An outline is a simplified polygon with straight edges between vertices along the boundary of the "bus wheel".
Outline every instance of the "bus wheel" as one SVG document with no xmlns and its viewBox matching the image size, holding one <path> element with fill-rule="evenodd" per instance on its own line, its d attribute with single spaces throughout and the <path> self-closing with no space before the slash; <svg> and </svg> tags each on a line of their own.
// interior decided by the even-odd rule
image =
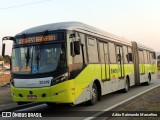
<svg viewBox="0 0 160 120">
<path fill-rule="evenodd" d="M 122 91 L 125 93 L 127 93 L 129 90 L 129 80 L 127 79 L 126 78 L 125 87 Z"/>
<path fill-rule="evenodd" d="M 145 81 L 145 85 L 150 85 L 151 77 L 150 73 L 148 76 L 148 79 L 146 83 Z"/>
<path fill-rule="evenodd" d="M 98 92 L 96 84 L 94 83 L 92 87 L 91 94 L 91 99 L 88 101 L 87 102 L 88 105 L 93 105 L 97 103 L 98 99 Z"/>
</svg>

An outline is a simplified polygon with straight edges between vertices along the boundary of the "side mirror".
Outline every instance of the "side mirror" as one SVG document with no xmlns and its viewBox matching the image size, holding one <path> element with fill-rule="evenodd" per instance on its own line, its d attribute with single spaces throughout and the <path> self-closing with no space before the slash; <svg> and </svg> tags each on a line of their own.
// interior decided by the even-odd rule
<svg viewBox="0 0 160 120">
<path fill-rule="evenodd" d="M 2 44 L 3 42 L 2 47 L 2 56 L 5 56 L 5 43 L 3 43 L 4 40 L 8 40 L 15 41 L 16 42 L 14 37 L 10 36 L 7 36 L 2 38 Z"/>
<path fill-rule="evenodd" d="M 80 41 L 74 41 L 74 53 L 75 55 L 79 55 L 80 53 Z"/>
<path fill-rule="evenodd" d="M 71 51 L 71 55 L 73 56 L 81 54 L 80 53 L 80 42 L 79 41 L 75 41 L 70 43 Z"/>
<path fill-rule="evenodd" d="M 132 54 L 133 53 L 128 53 L 128 59 L 129 61 L 133 61 Z"/>
</svg>

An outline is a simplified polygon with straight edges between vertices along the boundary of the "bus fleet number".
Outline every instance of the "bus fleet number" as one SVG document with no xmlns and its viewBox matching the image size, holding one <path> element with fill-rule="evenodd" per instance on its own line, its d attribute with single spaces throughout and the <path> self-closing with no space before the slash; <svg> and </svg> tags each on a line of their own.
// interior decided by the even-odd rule
<svg viewBox="0 0 160 120">
<path fill-rule="evenodd" d="M 45 80 L 47 81 L 39 81 L 39 84 L 49 84 L 50 83 L 49 80 Z"/>
</svg>

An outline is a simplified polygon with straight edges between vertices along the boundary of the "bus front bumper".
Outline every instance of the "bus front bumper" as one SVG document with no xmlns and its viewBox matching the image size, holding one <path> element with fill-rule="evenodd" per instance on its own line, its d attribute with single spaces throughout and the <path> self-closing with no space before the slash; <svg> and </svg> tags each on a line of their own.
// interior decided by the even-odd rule
<svg viewBox="0 0 160 120">
<path fill-rule="evenodd" d="M 64 82 L 50 87 L 34 88 L 16 88 L 11 85 L 11 92 L 13 100 L 13 101 L 18 102 L 45 102 L 62 103 L 73 103 L 75 99 L 75 92 L 74 85 L 73 81 L 66 81 Z"/>
</svg>

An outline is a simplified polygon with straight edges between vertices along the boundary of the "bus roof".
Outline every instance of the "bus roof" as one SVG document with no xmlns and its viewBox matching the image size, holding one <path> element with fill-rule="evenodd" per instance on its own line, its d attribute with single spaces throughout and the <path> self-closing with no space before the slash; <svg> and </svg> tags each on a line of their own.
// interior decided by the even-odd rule
<svg viewBox="0 0 160 120">
<path fill-rule="evenodd" d="M 47 30 L 49 31 L 60 30 L 73 30 L 77 31 L 91 35 L 106 39 L 120 43 L 125 43 L 123 44 L 131 45 L 131 41 L 128 40 L 123 37 L 120 37 L 107 32 L 101 30 L 86 24 L 79 22 L 61 22 L 57 23 L 47 24 L 35 27 L 22 31 L 22 32 L 17 34 L 17 35 L 28 34 L 34 33 L 43 32 Z"/>
<path fill-rule="evenodd" d="M 154 52 L 154 49 L 151 48 L 140 43 L 137 43 L 138 48 L 148 50 Z"/>
<path fill-rule="evenodd" d="M 47 30 L 49 31 L 60 30 L 72 30 L 77 31 L 91 35 L 96 36 L 100 38 L 102 38 L 112 41 L 119 43 L 121 43 L 126 44 L 131 46 L 132 42 L 127 39 L 123 37 L 120 37 L 116 35 L 106 32 L 91 26 L 80 22 L 71 21 L 73 22 L 63 22 L 47 24 L 39 26 L 38 26 L 28 29 L 25 30 L 20 33 L 19 33 L 16 35 L 28 34 L 42 32 L 43 32 Z M 154 51 L 152 48 L 145 46 L 139 43 L 137 43 L 138 48 L 145 49 L 147 50 Z"/>
</svg>

